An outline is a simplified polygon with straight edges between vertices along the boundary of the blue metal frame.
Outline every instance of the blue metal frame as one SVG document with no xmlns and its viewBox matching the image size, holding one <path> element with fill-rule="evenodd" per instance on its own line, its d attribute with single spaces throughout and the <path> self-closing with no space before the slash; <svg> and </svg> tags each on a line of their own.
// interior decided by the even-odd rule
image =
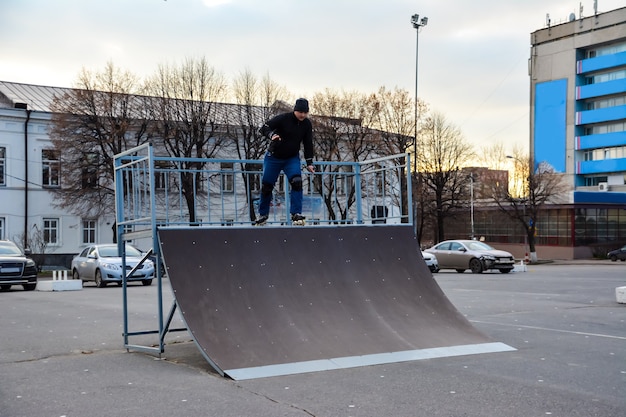
<svg viewBox="0 0 626 417">
<path fill-rule="evenodd" d="M 123 282 L 124 347 L 128 350 L 140 350 L 161 355 L 164 351 L 166 333 L 174 331 L 185 331 L 187 328 L 169 329 L 178 305 L 174 299 L 166 318 L 163 313 L 162 260 L 157 232 L 158 227 L 171 227 L 191 226 L 186 214 L 187 207 L 181 184 L 181 174 L 191 172 L 200 177 L 200 183 L 193 181 L 193 201 L 197 227 L 252 226 L 253 221 L 249 218 L 252 190 L 239 187 L 241 174 L 248 176 L 248 188 L 252 178 L 262 172 L 262 161 L 254 160 L 155 157 L 153 144 L 147 143 L 114 156 L 114 169 L 117 242 L 126 272 L 125 243 L 139 239 L 150 239 L 152 248 L 144 255 L 141 263 L 153 255 L 156 265 L 158 320 L 158 330 L 130 331 L 129 326 L 129 306 L 127 279 L 138 267 L 126 273 Z M 409 154 L 399 154 L 360 162 L 339 162 L 327 161 L 314 163 L 319 172 L 311 174 L 303 170 L 303 174 L 308 181 L 308 191 L 304 194 L 310 204 L 308 215 L 314 224 L 344 226 L 380 223 L 378 217 L 374 218 L 363 208 L 391 207 L 390 213 L 383 222 L 413 224 L 410 161 Z M 288 182 L 283 178 L 284 190 L 275 193 L 274 202 L 284 201 L 286 206 L 275 209 L 269 224 L 290 224 L 289 211 Z M 130 336 L 159 334 L 158 347 L 130 344 Z M 345 218 L 330 218 L 323 199 L 345 210 Z M 255 165 L 259 168 L 253 171 L 235 170 L 236 166 Z M 402 201 L 401 176 L 406 178 L 406 201 Z M 156 175 L 161 176 L 164 183 L 162 189 L 157 189 L 155 182 Z M 224 181 L 230 176 L 233 190 L 224 190 Z M 197 164 L 202 169 L 182 169 L 183 164 Z M 330 192 L 320 197 L 315 196 L 315 188 Z M 223 164 L 229 164 L 233 169 L 222 169 Z M 242 195 L 246 203 L 242 205 L 238 199 Z M 316 211 L 317 198 L 321 208 Z M 315 217 L 321 209 L 323 216 Z M 207 218 L 197 219 L 202 214 Z M 345 194 L 336 192 L 340 188 Z M 220 214 L 217 221 L 215 212 Z M 167 167 L 157 167 L 157 163 Z M 210 168 L 215 164 L 220 168 Z M 407 211 L 403 215 L 403 205 Z"/>
</svg>

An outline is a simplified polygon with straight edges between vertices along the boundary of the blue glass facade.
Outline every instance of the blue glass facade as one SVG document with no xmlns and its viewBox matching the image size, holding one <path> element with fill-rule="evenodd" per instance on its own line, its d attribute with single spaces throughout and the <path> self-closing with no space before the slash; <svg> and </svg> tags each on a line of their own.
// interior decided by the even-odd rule
<svg viewBox="0 0 626 417">
<path fill-rule="evenodd" d="M 534 145 L 535 167 L 542 162 L 547 162 L 558 172 L 566 172 L 565 161 L 566 139 L 567 83 L 567 79 L 562 79 L 548 82 L 539 83 L 535 85 Z"/>
</svg>

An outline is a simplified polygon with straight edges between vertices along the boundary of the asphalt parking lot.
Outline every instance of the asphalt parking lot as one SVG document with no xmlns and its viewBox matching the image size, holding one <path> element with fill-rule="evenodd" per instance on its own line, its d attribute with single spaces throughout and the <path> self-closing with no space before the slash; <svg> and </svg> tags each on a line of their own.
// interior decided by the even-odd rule
<svg viewBox="0 0 626 417">
<path fill-rule="evenodd" d="M 81 291 L 49 292 L 26 292 L 18 288 L 0 294 L 0 417 L 159 416 L 499 416 L 622 417 L 626 415 L 626 305 L 615 302 L 615 287 L 626 285 L 626 264 L 598 261 L 582 263 L 530 265 L 527 272 L 470 274 L 444 271 L 434 277 L 455 306 L 478 328 L 495 341 L 506 343 L 517 351 L 409 362 L 234 382 L 215 374 L 191 341 L 187 332 L 169 332 L 164 358 L 140 352 L 128 352 L 123 348 L 122 289 L 114 286 L 100 289 L 88 283 Z M 156 286 L 133 285 L 128 287 L 130 331 L 157 329 Z M 165 311 L 172 305 L 168 281 L 164 280 Z M 145 335 L 132 342 L 143 344 L 157 343 L 154 335 Z M 171 327 L 183 326 L 177 315 Z"/>
</svg>

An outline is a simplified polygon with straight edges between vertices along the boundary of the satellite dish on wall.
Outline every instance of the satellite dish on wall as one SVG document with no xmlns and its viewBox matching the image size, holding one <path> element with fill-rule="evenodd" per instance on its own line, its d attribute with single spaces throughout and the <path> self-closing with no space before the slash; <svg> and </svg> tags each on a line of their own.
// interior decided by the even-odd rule
<svg viewBox="0 0 626 417">
<path fill-rule="evenodd" d="M 575 13 L 571 13 L 569 16 L 569 22 L 575 21 L 576 19 Z"/>
</svg>

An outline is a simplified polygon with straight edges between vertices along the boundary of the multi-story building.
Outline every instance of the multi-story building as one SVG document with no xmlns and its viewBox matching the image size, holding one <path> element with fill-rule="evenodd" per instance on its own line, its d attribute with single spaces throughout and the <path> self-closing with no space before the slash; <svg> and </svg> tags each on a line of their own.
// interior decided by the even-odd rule
<svg viewBox="0 0 626 417">
<path fill-rule="evenodd" d="M 571 15 L 568 22 L 552 26 L 547 18 L 546 27 L 531 34 L 530 81 L 530 152 L 535 168 L 541 163 L 548 163 L 556 171 L 564 174 L 564 180 L 571 188 L 568 204 L 551 207 L 550 223 L 538 229 L 538 243 L 550 244 L 549 240 L 542 241 L 542 234 L 549 230 L 554 242 L 563 242 L 559 245 L 570 249 L 563 254 L 568 257 L 588 257 L 592 247 L 597 246 L 626 243 L 626 7 L 615 10 L 586 17 Z"/>
<path fill-rule="evenodd" d="M 52 151 L 49 133 L 51 118 L 50 105 L 54 96 L 65 93 L 69 89 L 0 82 L 0 239 L 11 239 L 24 246 L 31 246 L 32 253 L 41 253 L 43 245 L 47 247 L 46 251 L 55 254 L 59 257 L 57 264 L 67 264 L 70 257 L 84 245 L 112 241 L 114 217 L 90 218 L 80 218 L 54 205 L 54 191 L 60 187 L 60 160 Z"/>
</svg>

